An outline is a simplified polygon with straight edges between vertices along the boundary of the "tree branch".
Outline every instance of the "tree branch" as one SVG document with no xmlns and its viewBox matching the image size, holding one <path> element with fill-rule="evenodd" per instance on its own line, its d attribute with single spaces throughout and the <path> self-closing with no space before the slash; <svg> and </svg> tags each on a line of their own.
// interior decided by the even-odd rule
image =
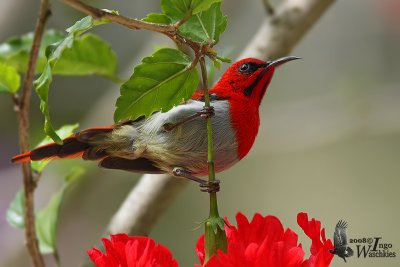
<svg viewBox="0 0 400 267">
<path fill-rule="evenodd" d="M 335 0 L 286 0 L 275 12 L 275 14 L 266 18 L 257 32 L 249 44 L 238 58 L 254 57 L 266 60 L 270 60 L 278 58 L 288 54 L 299 42 L 302 38 L 311 28 L 321 16 L 334 1 Z"/>
<path fill-rule="evenodd" d="M 148 235 L 151 231 L 160 217 L 160 216 L 170 205 L 179 191 L 187 184 L 186 180 L 173 177 L 166 175 L 159 175 L 145 174 L 127 197 L 122 205 L 112 218 L 108 227 L 107 232 L 112 233 L 119 233 L 123 232 L 132 235 Z"/>
<path fill-rule="evenodd" d="M 117 14 L 112 13 L 92 6 L 86 4 L 78 0 L 63 0 L 63 2 L 73 8 L 93 17 L 95 19 L 106 19 L 110 21 L 115 23 L 120 24 L 129 28 L 137 30 L 138 29 L 144 29 L 157 32 L 164 33 L 175 33 L 176 29 L 174 25 L 168 25 L 151 23 L 140 20 L 130 18 Z"/>
<path fill-rule="evenodd" d="M 31 49 L 29 57 L 28 65 L 20 97 L 14 97 L 14 101 L 16 106 L 16 111 L 18 116 L 20 149 L 21 153 L 29 151 L 29 115 L 30 99 L 37 62 L 40 45 L 45 26 L 47 19 L 50 14 L 49 4 L 49 0 L 41 0 L 39 16 L 37 20 Z M 39 250 L 35 226 L 34 203 L 34 192 L 36 187 L 36 183 L 31 168 L 30 162 L 26 162 L 22 164 L 25 202 L 24 218 L 25 220 L 25 236 L 30 256 L 35 267 L 44 267 L 44 262 Z"/>
<path fill-rule="evenodd" d="M 238 58 L 253 57 L 264 59 L 272 59 L 289 53 L 297 44 L 303 36 L 334 1 L 335 0 L 286 0 L 278 9 L 272 17 L 266 19 L 262 24 L 250 43 Z M 159 180 L 157 175 L 144 175 L 141 182 L 131 192 L 110 222 L 108 229 L 113 233 L 124 232 L 134 235 L 147 234 L 155 224 L 153 223 L 150 228 L 147 222 L 154 222 L 162 215 L 179 191 L 183 189 L 182 184 L 174 181 L 179 179 L 173 177 L 165 176 Z M 153 188 L 162 188 L 160 191 Z M 169 201 L 165 205 L 165 199 Z M 147 196 L 145 200 L 142 195 Z M 164 204 L 160 208 L 160 203 Z"/>
<path fill-rule="evenodd" d="M 137 30 L 140 29 L 148 30 L 161 33 L 167 36 L 175 42 L 183 46 L 187 46 L 191 47 L 195 51 L 200 51 L 201 48 L 199 44 L 183 37 L 178 34 L 177 31 L 178 27 L 187 19 L 185 16 L 182 20 L 175 24 L 161 24 L 151 23 L 140 20 L 130 18 L 117 14 L 106 11 L 86 4 L 78 0 L 63 0 L 61 1 L 73 8 L 93 17 L 95 19 L 105 19 L 111 22 L 122 25 L 131 29 Z M 213 56 L 212 52 L 208 52 L 208 45 L 204 51 L 206 55 Z"/>
</svg>

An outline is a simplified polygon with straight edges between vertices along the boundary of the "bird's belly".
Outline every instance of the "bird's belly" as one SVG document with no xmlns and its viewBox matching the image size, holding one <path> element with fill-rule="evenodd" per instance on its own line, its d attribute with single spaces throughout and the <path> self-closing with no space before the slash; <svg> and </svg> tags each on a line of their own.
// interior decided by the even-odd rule
<svg viewBox="0 0 400 267">
<path fill-rule="evenodd" d="M 207 151 L 207 146 L 194 147 L 193 149 L 187 150 L 181 148 L 183 147 L 171 146 L 161 148 L 149 147 L 147 151 L 146 150 L 147 157 L 156 163 L 156 165 L 164 171 L 172 174 L 173 167 L 181 167 L 198 176 L 203 176 L 208 174 Z M 237 146 L 227 145 L 222 147 L 214 147 L 214 164 L 216 173 L 227 169 L 238 162 L 237 151 Z"/>
<path fill-rule="evenodd" d="M 148 158 L 155 162 L 158 167 L 167 172 L 171 173 L 174 167 L 181 167 L 189 171 L 195 175 L 202 176 L 208 174 L 207 154 L 208 148 L 206 123 L 203 118 L 198 118 L 185 123 L 170 132 L 161 131 L 147 141 L 145 154 L 147 159 Z M 238 147 L 236 139 L 236 133 L 231 125 L 227 107 L 221 106 L 214 106 L 215 114 L 212 118 L 214 154 L 214 163 L 216 172 L 223 171 L 238 162 Z"/>
</svg>

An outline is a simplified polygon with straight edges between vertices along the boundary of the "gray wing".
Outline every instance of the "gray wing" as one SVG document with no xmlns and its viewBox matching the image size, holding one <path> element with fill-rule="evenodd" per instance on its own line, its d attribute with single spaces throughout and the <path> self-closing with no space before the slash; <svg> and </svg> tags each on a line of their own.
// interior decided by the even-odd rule
<svg viewBox="0 0 400 267">
<path fill-rule="evenodd" d="M 342 220 L 340 220 L 337 224 L 335 228 L 334 237 L 334 247 L 337 248 L 345 246 L 347 246 L 347 237 L 346 230 L 347 226 L 348 226 L 346 222 Z"/>
</svg>

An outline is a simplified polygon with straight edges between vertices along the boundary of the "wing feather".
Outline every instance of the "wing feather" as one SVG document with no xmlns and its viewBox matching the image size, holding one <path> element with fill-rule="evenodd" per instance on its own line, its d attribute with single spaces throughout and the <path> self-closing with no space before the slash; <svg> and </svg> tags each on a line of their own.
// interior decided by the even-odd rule
<svg viewBox="0 0 400 267">
<path fill-rule="evenodd" d="M 345 221 L 341 220 L 337 223 L 337 224 L 335 228 L 334 239 L 334 247 L 337 248 L 345 246 L 347 246 L 347 236 L 346 232 L 347 224 Z"/>
</svg>

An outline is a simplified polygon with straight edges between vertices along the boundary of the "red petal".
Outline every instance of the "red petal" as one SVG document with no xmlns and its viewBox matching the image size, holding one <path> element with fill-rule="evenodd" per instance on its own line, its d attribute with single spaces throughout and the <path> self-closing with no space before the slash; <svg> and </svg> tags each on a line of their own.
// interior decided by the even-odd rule
<svg viewBox="0 0 400 267">
<path fill-rule="evenodd" d="M 87 253 L 93 262 L 95 262 L 97 258 L 101 257 L 104 254 L 101 251 L 96 248 L 91 249 L 87 250 Z"/>
<path fill-rule="evenodd" d="M 310 251 L 312 255 L 316 255 L 323 245 L 321 241 L 321 225 L 320 221 L 314 219 L 308 220 L 308 215 L 305 213 L 299 213 L 297 217 L 297 220 L 298 224 L 303 230 L 308 237 L 312 240 L 312 244 L 310 248 Z"/>
</svg>

